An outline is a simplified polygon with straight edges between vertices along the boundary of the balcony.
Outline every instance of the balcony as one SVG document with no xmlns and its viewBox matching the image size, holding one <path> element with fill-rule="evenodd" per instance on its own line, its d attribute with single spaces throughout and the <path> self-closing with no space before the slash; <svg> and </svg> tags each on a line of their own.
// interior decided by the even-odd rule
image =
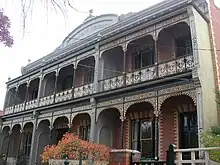
<svg viewBox="0 0 220 165">
<path fill-rule="evenodd" d="M 145 82 L 174 75 L 183 73 L 192 70 L 194 66 L 193 55 L 183 57 L 179 58 L 148 67 L 121 75 L 106 79 L 99 81 L 99 83 L 102 92 L 116 89 L 127 86 L 134 85 L 138 83 Z M 89 84 L 77 87 L 73 89 L 70 89 L 62 91 L 61 92 L 40 98 L 40 101 L 39 106 L 45 106 L 50 105 L 56 103 L 62 102 L 73 99 L 73 98 L 77 98 L 90 95 L 96 92 L 94 88 L 94 82 Z M 14 106 L 11 106 L 5 109 L 4 115 L 6 115 L 19 112 L 26 110 L 32 109 L 38 107 L 38 103 L 36 99 L 24 103 L 18 104 L 13 107 Z"/>
<path fill-rule="evenodd" d="M 121 88 L 121 87 L 131 85 L 156 79 L 165 77 L 170 76 L 192 70 L 194 66 L 193 56 L 191 54 L 190 56 L 180 57 L 182 58 L 177 58 L 174 60 L 169 61 L 161 63 L 160 64 L 151 66 L 140 70 L 124 74 L 126 75 L 124 76 L 122 75 L 108 79 L 102 80 L 100 82 L 103 91 L 106 91 L 114 89 Z"/>
</svg>

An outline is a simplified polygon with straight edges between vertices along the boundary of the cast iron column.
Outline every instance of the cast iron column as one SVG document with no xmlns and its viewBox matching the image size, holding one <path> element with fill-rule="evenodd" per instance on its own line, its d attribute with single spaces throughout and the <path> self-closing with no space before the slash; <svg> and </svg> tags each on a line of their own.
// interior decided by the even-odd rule
<svg viewBox="0 0 220 165">
<path fill-rule="evenodd" d="M 36 149 L 36 140 L 37 136 L 35 136 L 37 128 L 38 113 L 35 111 L 33 113 L 34 124 L 33 125 L 33 129 L 31 143 L 31 149 L 29 157 L 29 165 L 32 165 L 34 161 L 35 154 L 33 153 L 35 153 L 34 149 Z"/>
<path fill-rule="evenodd" d="M 15 91 L 14 98 L 13 108 L 13 112 L 14 114 L 14 109 L 16 104 L 17 96 L 17 94 L 19 86 L 16 87 L 16 93 Z"/>
<path fill-rule="evenodd" d="M 99 82 L 100 76 L 100 67 L 99 69 L 100 64 L 99 66 L 100 60 L 100 51 L 98 43 L 95 48 L 96 53 L 95 56 L 95 62 L 94 77 L 94 89 L 96 93 L 100 91 L 100 87 L 101 87 Z"/>
<path fill-rule="evenodd" d="M 26 104 L 28 100 L 29 94 L 29 90 L 30 82 L 28 82 L 26 88 L 25 98 L 24 102 L 25 104 L 24 105 L 24 109 L 26 109 Z"/>
<path fill-rule="evenodd" d="M 158 90 L 157 92 L 156 105 L 155 109 L 156 108 L 154 111 L 155 119 L 155 159 L 159 160 L 159 120 L 160 110 L 158 106 Z"/>
<path fill-rule="evenodd" d="M 54 91 L 53 95 L 54 93 L 54 101 L 53 101 L 55 104 L 55 100 L 57 91 L 57 83 L 59 74 L 59 70 L 57 68 L 56 72 L 55 77 L 56 75 L 55 80 Z"/>
<path fill-rule="evenodd" d="M 48 142 L 49 140 L 49 145 L 51 145 L 52 144 L 51 139 L 53 128 L 53 126 L 49 126 L 49 138 Z"/>
<path fill-rule="evenodd" d="M 72 98 L 74 98 L 74 96 L 75 90 L 74 92 L 75 88 L 75 82 L 76 74 L 77 64 L 75 61 L 74 65 L 73 70 L 74 68 L 73 72 L 73 76 L 72 89 Z"/>
<path fill-rule="evenodd" d="M 122 116 L 120 117 L 121 121 L 121 149 L 123 149 L 123 148 L 124 142 L 123 144 L 124 140 L 124 117 Z"/>
<path fill-rule="evenodd" d="M 125 86 L 126 84 L 126 57 L 127 47 L 126 43 L 125 43 L 122 48 L 123 50 L 124 55 L 123 68 L 124 84 Z"/>
<path fill-rule="evenodd" d="M 42 92 L 42 86 L 43 76 L 43 72 L 41 69 L 41 75 L 39 76 L 39 80 L 38 93 L 37 102 L 39 108 L 41 94 Z"/>
<path fill-rule="evenodd" d="M 96 137 L 95 139 L 95 137 L 96 133 L 95 135 L 96 130 L 95 132 L 96 128 L 96 100 L 93 98 L 91 98 L 90 101 L 90 103 L 92 107 L 91 120 L 90 135 L 90 140 L 91 142 L 95 142 Z"/>
<path fill-rule="evenodd" d="M 159 56 L 158 58 L 158 49 L 157 42 L 157 38 L 155 38 L 154 41 L 154 59 L 155 57 L 154 62 L 156 66 L 156 76 L 160 75 L 159 74 L 158 65 Z"/>
</svg>

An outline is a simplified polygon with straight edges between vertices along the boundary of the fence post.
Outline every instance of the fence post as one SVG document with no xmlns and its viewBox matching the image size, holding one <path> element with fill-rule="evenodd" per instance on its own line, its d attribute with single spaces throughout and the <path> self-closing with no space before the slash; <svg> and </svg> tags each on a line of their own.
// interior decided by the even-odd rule
<svg viewBox="0 0 220 165">
<path fill-rule="evenodd" d="M 175 145 L 171 144 L 169 147 L 168 152 L 167 150 L 166 164 L 167 165 L 175 165 L 175 155 L 174 151 Z"/>
<path fill-rule="evenodd" d="M 69 162 L 67 158 L 66 158 L 64 162 L 64 165 L 69 165 Z"/>
</svg>

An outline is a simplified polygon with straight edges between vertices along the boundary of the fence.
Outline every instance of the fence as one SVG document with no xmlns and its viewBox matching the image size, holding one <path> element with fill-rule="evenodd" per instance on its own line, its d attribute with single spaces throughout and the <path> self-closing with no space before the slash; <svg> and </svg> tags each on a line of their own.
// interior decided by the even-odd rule
<svg viewBox="0 0 220 165">
<path fill-rule="evenodd" d="M 187 164 L 195 165 L 196 164 L 203 164 L 207 165 L 212 164 L 210 160 L 209 153 L 209 151 L 214 150 L 220 150 L 220 148 L 216 147 L 211 147 L 209 148 L 204 148 L 188 149 L 178 149 L 174 150 L 176 157 L 175 163 L 178 165 Z M 184 160 L 184 154 L 186 158 Z"/>
<path fill-rule="evenodd" d="M 209 151 L 216 150 L 220 150 L 220 148 L 218 147 L 203 148 L 185 149 L 175 149 L 174 145 L 170 145 L 168 150 L 167 153 L 166 161 L 145 161 L 135 162 L 131 162 L 131 165 L 171 165 L 197 165 L 220 165 L 220 163 L 218 163 L 211 161 L 209 155 Z"/>
</svg>

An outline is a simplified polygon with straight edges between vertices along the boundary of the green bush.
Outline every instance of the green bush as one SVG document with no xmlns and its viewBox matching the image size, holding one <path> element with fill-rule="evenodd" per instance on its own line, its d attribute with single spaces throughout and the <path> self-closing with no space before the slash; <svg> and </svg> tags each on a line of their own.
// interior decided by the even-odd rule
<svg viewBox="0 0 220 165">
<path fill-rule="evenodd" d="M 203 132 L 202 139 L 203 144 L 204 142 L 205 147 L 220 147 L 220 126 L 218 127 L 213 127 L 208 131 L 204 133 Z M 220 150 L 212 150 L 214 151 L 210 151 L 210 159 L 217 162 L 220 162 Z"/>
</svg>

